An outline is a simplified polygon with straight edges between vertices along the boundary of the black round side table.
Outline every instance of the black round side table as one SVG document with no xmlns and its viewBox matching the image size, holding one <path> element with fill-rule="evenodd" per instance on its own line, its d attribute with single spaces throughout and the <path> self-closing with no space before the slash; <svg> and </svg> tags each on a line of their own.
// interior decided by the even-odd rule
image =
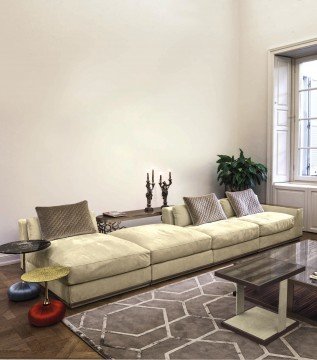
<svg viewBox="0 0 317 360">
<path fill-rule="evenodd" d="M 9 254 L 22 254 L 23 262 L 23 272 L 25 272 L 25 254 L 42 250 L 47 248 L 51 245 L 51 241 L 41 240 L 34 240 L 30 241 L 18 241 L 4 244 L 0 246 L 0 253 Z M 38 296 L 40 292 L 40 285 L 36 283 L 29 283 L 22 281 L 23 282 L 18 282 L 10 286 L 8 290 L 8 296 L 10 300 L 15 301 L 23 301 L 32 299 Z"/>
</svg>

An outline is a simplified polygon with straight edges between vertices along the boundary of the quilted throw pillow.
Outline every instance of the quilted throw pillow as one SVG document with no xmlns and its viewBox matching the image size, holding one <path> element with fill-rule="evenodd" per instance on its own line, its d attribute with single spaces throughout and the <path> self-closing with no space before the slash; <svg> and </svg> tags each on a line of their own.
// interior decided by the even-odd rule
<svg viewBox="0 0 317 360">
<path fill-rule="evenodd" d="M 264 212 L 264 211 L 259 201 L 257 196 L 252 189 L 246 189 L 248 190 L 233 192 L 226 192 L 226 195 L 237 217 L 240 217 L 253 214 Z"/>
<path fill-rule="evenodd" d="M 46 207 L 36 207 L 36 211 L 38 216 L 43 240 L 53 240 L 73 236 L 92 233 L 96 233 L 97 232 L 92 220 L 87 201 L 82 201 L 74 204 Z"/>
<path fill-rule="evenodd" d="M 220 203 L 215 194 L 211 194 L 198 197 L 183 197 L 184 201 L 187 207 L 193 223 L 193 225 L 201 225 L 201 224 L 213 222 L 225 219 L 227 218 L 220 204 Z"/>
</svg>

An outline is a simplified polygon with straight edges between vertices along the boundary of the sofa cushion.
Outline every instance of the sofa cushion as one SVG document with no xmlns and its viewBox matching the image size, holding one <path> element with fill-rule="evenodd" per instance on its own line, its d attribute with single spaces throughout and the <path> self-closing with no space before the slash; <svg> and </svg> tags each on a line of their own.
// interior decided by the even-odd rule
<svg viewBox="0 0 317 360">
<path fill-rule="evenodd" d="M 32 217 L 27 219 L 26 218 L 26 223 L 28 238 L 30 240 L 41 240 L 42 236 L 39 221 L 37 217 Z M 98 233 L 98 227 L 96 219 L 96 216 L 94 212 L 90 211 L 90 213 L 91 219 L 96 233 L 97 231 Z"/>
<path fill-rule="evenodd" d="M 194 225 L 201 225 L 201 224 L 213 222 L 221 220 L 226 219 L 226 216 L 220 204 L 218 199 L 214 193 L 206 195 L 195 197 L 185 197 L 183 198 L 186 205 L 187 205 L 190 216 Z"/>
<path fill-rule="evenodd" d="M 173 210 L 172 210 L 174 218 L 175 225 L 185 227 L 183 226 L 188 226 L 193 224 L 187 206 L 184 204 L 180 205 L 177 205 L 173 206 Z"/>
<path fill-rule="evenodd" d="M 114 232 L 113 236 L 120 238 L 139 245 L 151 251 L 151 264 L 159 263 L 205 251 L 210 250 L 211 246 L 211 240 L 210 236 L 194 230 L 173 225 L 165 224 L 151 224 L 118 230 Z"/>
<path fill-rule="evenodd" d="M 204 233 L 211 236 L 211 247 L 213 250 L 222 248 L 230 246 L 251 240 L 259 237 L 259 227 L 255 224 L 245 221 L 241 221 L 236 218 L 231 218 L 226 220 L 222 220 L 217 222 L 199 225 L 194 227 L 196 231 Z"/>
<path fill-rule="evenodd" d="M 287 230 L 291 229 L 294 225 L 295 221 L 294 216 L 287 214 L 275 212 L 265 212 L 241 217 L 240 216 L 239 220 L 252 223 L 258 225 L 260 230 L 260 236 L 265 236 L 275 234 Z"/>
<path fill-rule="evenodd" d="M 148 250 L 143 248 L 138 245 L 110 235 L 96 233 L 70 237 L 52 242 L 51 246 L 44 250 L 35 253 L 27 254 L 27 261 L 36 267 L 55 266 L 66 266 L 70 268 L 70 273 L 64 281 L 69 285 L 77 284 L 112 276 L 147 267 L 150 265 L 150 254 Z"/>
<path fill-rule="evenodd" d="M 79 203 L 45 207 L 35 207 L 37 213 L 41 229 L 42 239 L 47 240 L 52 240 L 86 234 L 95 233 L 96 231 L 93 224 L 89 210 L 87 201 L 77 202 Z"/>
<path fill-rule="evenodd" d="M 228 199 L 227 198 L 223 198 L 219 200 L 219 201 L 225 214 L 227 218 L 235 217 L 236 216 L 234 211 Z"/>
<path fill-rule="evenodd" d="M 260 213 L 264 211 L 259 201 L 257 196 L 251 188 L 246 190 L 233 192 L 226 192 L 229 201 L 237 217 L 240 217 L 253 214 Z"/>
<path fill-rule="evenodd" d="M 92 234 L 96 232 L 96 230 L 93 223 L 92 223 L 87 200 L 72 204 L 53 206 L 38 206 L 35 208 L 40 223 L 42 238 L 44 240 L 54 240 L 72 236 L 87 234 Z"/>
</svg>

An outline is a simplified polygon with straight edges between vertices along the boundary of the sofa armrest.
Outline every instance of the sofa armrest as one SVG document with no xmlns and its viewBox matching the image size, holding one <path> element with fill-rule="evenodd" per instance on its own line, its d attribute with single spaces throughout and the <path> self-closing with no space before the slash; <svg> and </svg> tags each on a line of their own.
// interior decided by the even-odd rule
<svg viewBox="0 0 317 360">
<path fill-rule="evenodd" d="M 276 212 L 288 214 L 294 216 L 295 220 L 294 228 L 298 228 L 298 232 L 299 236 L 302 234 L 303 226 L 303 208 L 287 207 L 274 205 L 270 205 L 262 204 L 263 210 L 266 212 Z"/>
<path fill-rule="evenodd" d="M 173 213 L 172 211 L 173 209 L 173 207 L 169 206 L 171 207 L 166 207 L 162 208 L 162 222 L 166 224 L 176 225 L 175 224 Z"/>
</svg>

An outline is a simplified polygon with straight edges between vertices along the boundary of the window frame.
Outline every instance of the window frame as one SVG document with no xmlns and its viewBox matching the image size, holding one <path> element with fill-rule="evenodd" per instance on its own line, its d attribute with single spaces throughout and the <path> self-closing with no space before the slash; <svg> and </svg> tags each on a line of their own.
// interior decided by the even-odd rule
<svg viewBox="0 0 317 360">
<path fill-rule="evenodd" d="M 292 95 L 293 103 L 294 125 L 290 131 L 294 133 L 293 140 L 292 148 L 294 156 L 292 158 L 293 175 L 292 177 L 294 181 L 309 182 L 317 182 L 317 176 L 308 176 L 300 175 L 300 149 L 308 148 L 311 149 L 317 149 L 317 147 L 300 147 L 300 130 L 299 132 L 300 125 L 300 121 L 304 121 L 299 119 L 299 97 L 300 91 L 299 87 L 300 83 L 299 72 L 299 67 L 301 63 L 306 62 L 317 60 L 317 55 L 313 55 L 309 56 L 303 57 L 295 59 L 294 68 L 293 97 Z"/>
<path fill-rule="evenodd" d="M 289 116 L 290 122 L 291 134 L 290 132 L 291 139 L 289 151 L 291 157 L 289 178 L 284 181 L 277 181 L 275 177 L 274 168 L 275 158 L 274 158 L 275 114 L 274 103 L 275 73 L 275 60 L 276 56 L 289 57 L 294 62 L 296 58 L 317 54 L 317 38 L 315 37 L 304 40 L 291 43 L 277 44 L 267 50 L 267 72 L 268 76 L 267 81 L 267 121 L 266 126 L 267 132 L 266 147 L 268 175 L 266 186 L 266 202 L 271 203 L 275 202 L 273 194 L 275 184 L 280 182 L 285 183 L 294 183 L 303 184 L 303 181 L 294 181 L 294 156 L 293 152 L 294 136 L 294 115 L 293 111 L 294 81 L 294 68 L 293 63 L 291 68 L 292 74 L 291 79 L 292 89 L 291 93 L 292 99 Z M 310 183 L 306 179 L 305 183 Z M 312 183 L 311 184 L 316 185 L 316 183 Z"/>
</svg>

